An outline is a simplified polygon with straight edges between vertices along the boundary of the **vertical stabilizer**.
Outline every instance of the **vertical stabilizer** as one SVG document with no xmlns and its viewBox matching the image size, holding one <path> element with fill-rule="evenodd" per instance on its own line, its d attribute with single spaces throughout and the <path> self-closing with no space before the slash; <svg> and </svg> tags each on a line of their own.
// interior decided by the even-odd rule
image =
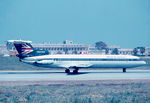
<svg viewBox="0 0 150 103">
<path fill-rule="evenodd" d="M 38 56 L 43 55 L 47 55 L 50 53 L 46 50 L 35 50 L 30 43 L 24 42 L 14 42 L 14 45 L 17 51 L 18 51 L 18 55 L 17 56 L 21 59 L 27 57 Z"/>
<path fill-rule="evenodd" d="M 28 54 L 31 54 L 34 50 L 31 44 L 30 43 L 22 42 L 14 42 L 14 45 L 16 49 L 18 52 L 18 57 L 23 58 L 31 55 Z"/>
</svg>

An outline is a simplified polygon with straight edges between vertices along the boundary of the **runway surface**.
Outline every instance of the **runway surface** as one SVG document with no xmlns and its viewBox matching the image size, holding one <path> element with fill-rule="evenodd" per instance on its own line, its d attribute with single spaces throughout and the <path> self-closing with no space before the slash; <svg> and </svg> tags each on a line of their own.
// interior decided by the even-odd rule
<svg viewBox="0 0 150 103">
<path fill-rule="evenodd" d="M 128 72 L 124 73 L 120 70 L 80 70 L 80 73 L 78 74 L 68 74 L 64 73 L 64 70 L 43 70 L 38 71 L 0 71 L 0 81 L 17 81 L 28 80 L 26 81 L 35 80 L 93 80 L 110 79 L 150 79 L 150 70 L 128 70 L 126 71 Z"/>
</svg>

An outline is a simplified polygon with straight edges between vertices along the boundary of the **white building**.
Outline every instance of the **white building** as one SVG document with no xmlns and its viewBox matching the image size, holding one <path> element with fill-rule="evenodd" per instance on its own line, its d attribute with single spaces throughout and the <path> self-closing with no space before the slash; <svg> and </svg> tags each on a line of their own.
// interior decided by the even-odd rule
<svg viewBox="0 0 150 103">
<path fill-rule="evenodd" d="M 0 55 L 4 55 L 8 54 L 8 49 L 7 51 L 6 45 L 2 44 L 0 44 Z"/>
<path fill-rule="evenodd" d="M 150 56 L 150 47 L 145 47 L 145 55 Z"/>
<path fill-rule="evenodd" d="M 133 49 L 125 48 L 119 48 L 118 51 L 119 49 L 119 54 L 126 55 L 133 55 Z"/>
<path fill-rule="evenodd" d="M 73 41 L 67 40 L 65 41 L 61 44 L 52 44 L 50 43 L 32 44 L 34 48 L 39 49 L 47 50 L 51 53 L 49 54 L 106 54 L 106 50 L 97 50 L 97 47 L 96 49 L 95 45 L 79 44 L 74 44 Z M 125 48 L 120 48 L 120 46 L 110 46 L 109 45 L 107 54 L 112 54 L 113 51 L 116 47 L 118 50 L 118 54 L 127 55 L 133 55 L 134 53 L 133 54 L 133 49 Z M 7 50 L 9 51 L 9 55 L 16 55 L 17 53 L 17 52 L 13 44 L 14 41 L 21 41 L 25 42 L 32 43 L 32 41 L 16 40 L 7 40 L 6 42 Z M 145 51 L 144 55 L 150 55 L 150 47 L 145 47 Z M 138 51 L 139 56 L 140 55 L 140 51 Z M 0 49 L 1 51 L 3 50 L 1 49 Z"/>
<path fill-rule="evenodd" d="M 68 43 L 70 44 L 33 44 L 33 47 L 39 49 L 47 50 L 51 53 L 49 54 L 87 54 L 88 52 L 89 46 L 88 45 L 80 44 L 74 44 L 70 43 L 72 44 Z"/>
<path fill-rule="evenodd" d="M 47 50 L 51 53 L 49 54 L 86 54 L 88 53 L 89 45 L 79 44 L 73 44 L 73 42 L 68 40 L 65 41 L 61 44 L 52 44 L 48 43 L 38 44 L 32 44 L 34 48 L 39 49 Z M 7 50 L 9 51 L 9 55 L 16 55 L 17 53 L 17 52 L 13 44 L 13 43 L 17 41 L 18 42 L 25 42 L 32 43 L 32 41 L 18 40 L 7 40 L 6 42 Z"/>
<path fill-rule="evenodd" d="M 88 49 L 89 47 L 88 52 L 88 54 L 105 54 L 105 50 L 99 50 L 94 46 L 96 45 L 89 45 Z"/>
</svg>

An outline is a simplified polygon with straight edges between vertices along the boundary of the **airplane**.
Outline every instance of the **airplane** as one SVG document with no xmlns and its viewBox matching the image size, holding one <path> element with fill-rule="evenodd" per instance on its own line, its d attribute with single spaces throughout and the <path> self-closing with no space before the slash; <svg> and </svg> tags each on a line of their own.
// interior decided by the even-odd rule
<svg viewBox="0 0 150 103">
<path fill-rule="evenodd" d="M 46 50 L 38 50 L 34 48 L 33 47 L 30 43 L 24 42 L 14 42 L 14 45 L 18 53 L 17 57 L 19 57 L 19 60 L 25 63 L 31 64 L 35 66 L 45 67 L 52 68 L 61 68 L 65 69 L 65 73 L 70 73 L 70 69 L 73 69 L 73 73 L 76 74 L 77 74 L 79 69 L 90 68 L 96 69 L 97 68 L 122 68 L 123 72 L 126 72 L 126 68 L 131 68 L 145 65 L 147 63 L 136 56 L 126 55 L 109 55 L 85 54 L 54 54 L 56 55 L 48 54 L 50 53 Z"/>
</svg>

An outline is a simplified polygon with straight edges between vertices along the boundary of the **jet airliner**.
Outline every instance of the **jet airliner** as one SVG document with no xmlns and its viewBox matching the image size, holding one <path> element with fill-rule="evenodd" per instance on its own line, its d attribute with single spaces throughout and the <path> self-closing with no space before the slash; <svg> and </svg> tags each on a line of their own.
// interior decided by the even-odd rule
<svg viewBox="0 0 150 103">
<path fill-rule="evenodd" d="M 56 55 L 50 55 L 48 51 L 46 50 L 37 50 L 34 48 L 33 48 L 31 44 L 26 42 L 14 42 L 14 45 L 17 51 L 18 51 L 18 55 L 17 55 L 20 59 L 20 61 L 37 66 L 52 68 L 64 68 L 66 73 L 70 73 L 70 69 L 73 69 L 73 73 L 78 73 L 78 70 L 82 68 L 82 69 L 87 68 L 108 68 L 122 68 L 123 72 L 126 72 L 126 68 L 131 68 L 145 65 L 147 63 L 138 57 L 129 55 L 101 55 L 79 54 L 70 54 L 66 55 L 62 54 Z"/>
</svg>

